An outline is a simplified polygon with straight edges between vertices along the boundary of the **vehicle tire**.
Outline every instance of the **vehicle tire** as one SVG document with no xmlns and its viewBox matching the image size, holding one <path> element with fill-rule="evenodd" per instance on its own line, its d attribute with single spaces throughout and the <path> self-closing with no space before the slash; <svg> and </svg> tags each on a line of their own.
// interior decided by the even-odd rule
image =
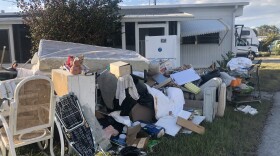
<svg viewBox="0 0 280 156">
<path fill-rule="evenodd" d="M 252 52 L 248 54 L 247 57 L 248 58 L 252 60 L 254 60 L 256 56 L 255 53 L 256 52 Z"/>
</svg>

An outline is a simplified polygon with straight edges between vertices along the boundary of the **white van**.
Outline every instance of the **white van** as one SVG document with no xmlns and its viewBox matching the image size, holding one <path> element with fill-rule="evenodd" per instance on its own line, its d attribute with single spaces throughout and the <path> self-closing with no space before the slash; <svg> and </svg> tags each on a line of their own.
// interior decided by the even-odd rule
<svg viewBox="0 0 280 156">
<path fill-rule="evenodd" d="M 244 25 L 236 25 L 235 28 L 235 34 L 236 38 L 235 42 L 236 48 L 236 55 L 239 56 L 244 56 L 249 57 L 249 55 L 253 55 L 252 58 L 253 59 L 257 56 L 259 56 L 258 45 L 259 47 L 259 42 L 256 33 L 252 30 L 254 29 L 247 27 L 242 26 Z M 250 51 L 251 49 L 251 53 Z"/>
</svg>

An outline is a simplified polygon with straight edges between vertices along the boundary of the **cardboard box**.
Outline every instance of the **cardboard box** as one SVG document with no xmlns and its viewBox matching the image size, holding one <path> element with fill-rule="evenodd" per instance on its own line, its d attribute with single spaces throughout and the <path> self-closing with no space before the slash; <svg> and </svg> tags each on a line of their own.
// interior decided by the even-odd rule
<svg viewBox="0 0 280 156">
<path fill-rule="evenodd" d="M 127 145 L 131 146 L 132 145 L 133 145 L 136 139 L 138 133 L 139 133 L 141 129 L 141 125 L 140 124 L 132 127 L 128 127 L 127 130 L 126 137 L 126 141 Z"/>
<path fill-rule="evenodd" d="M 205 132 L 205 128 L 199 125 L 194 124 L 193 122 L 178 116 L 177 121 L 176 123 L 181 126 L 190 130 L 199 134 L 204 134 Z"/>
<path fill-rule="evenodd" d="M 139 149 L 145 149 L 147 146 L 149 139 L 149 137 L 144 137 L 146 138 L 137 138 L 134 142 L 132 146 L 137 147 Z"/>
<path fill-rule="evenodd" d="M 110 72 L 116 76 L 117 78 L 128 74 L 131 74 L 131 68 L 130 64 L 125 62 L 119 61 L 117 62 L 111 63 L 110 66 Z"/>
</svg>

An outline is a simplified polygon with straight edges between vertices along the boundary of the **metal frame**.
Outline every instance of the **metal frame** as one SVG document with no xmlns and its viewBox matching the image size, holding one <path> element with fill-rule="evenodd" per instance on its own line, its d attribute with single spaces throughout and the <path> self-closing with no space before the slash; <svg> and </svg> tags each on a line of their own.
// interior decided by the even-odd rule
<svg viewBox="0 0 280 156">
<path fill-rule="evenodd" d="M 36 75 L 37 76 L 31 76 L 24 79 L 16 86 L 15 90 L 14 99 L 10 104 L 10 111 L 8 116 L 9 118 L 9 126 L 4 116 L 3 115 L 5 114 L 0 113 L 0 120 L 2 121 L 3 125 L 5 131 L 7 136 L 8 142 L 5 142 L 5 141 L 2 135 L 1 136 L 1 140 L 0 142 L 2 154 L 3 156 L 6 155 L 7 149 L 9 155 L 16 156 L 15 148 L 23 146 L 37 142 L 37 143 L 50 140 L 50 155 L 54 156 L 53 146 L 54 128 L 54 122 L 57 125 L 60 137 L 61 151 L 61 156 L 65 155 L 64 154 L 64 141 L 63 136 L 60 125 L 54 117 L 54 107 L 56 98 L 54 94 L 53 84 L 52 81 L 48 78 L 49 77 Z M 51 89 L 49 117 L 49 123 L 44 125 L 36 126 L 33 128 L 28 128 L 21 130 L 16 130 L 17 115 L 18 107 L 18 97 L 19 91 L 24 84 L 29 81 L 34 80 L 38 80 L 40 79 L 46 80 L 50 83 Z M 17 134 L 18 139 L 20 140 L 21 136 L 25 134 L 30 133 L 37 130 L 44 130 L 45 134 L 50 133 L 49 135 L 42 135 L 36 138 L 26 139 L 28 140 L 21 140 L 23 142 L 19 143 L 14 143 L 14 138 Z M 46 146 L 42 148 L 45 149 L 47 147 Z M 42 146 L 38 146 L 41 148 L 43 147 Z"/>
</svg>

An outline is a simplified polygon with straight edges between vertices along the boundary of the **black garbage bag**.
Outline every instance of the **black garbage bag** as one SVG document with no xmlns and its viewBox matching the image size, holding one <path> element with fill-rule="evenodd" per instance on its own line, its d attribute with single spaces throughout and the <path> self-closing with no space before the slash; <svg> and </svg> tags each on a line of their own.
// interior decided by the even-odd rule
<svg viewBox="0 0 280 156">
<path fill-rule="evenodd" d="M 220 77 L 220 70 L 218 69 L 216 69 L 202 76 L 201 77 L 201 81 L 199 85 L 200 87 L 202 85 L 211 79 L 216 77 Z"/>
</svg>

